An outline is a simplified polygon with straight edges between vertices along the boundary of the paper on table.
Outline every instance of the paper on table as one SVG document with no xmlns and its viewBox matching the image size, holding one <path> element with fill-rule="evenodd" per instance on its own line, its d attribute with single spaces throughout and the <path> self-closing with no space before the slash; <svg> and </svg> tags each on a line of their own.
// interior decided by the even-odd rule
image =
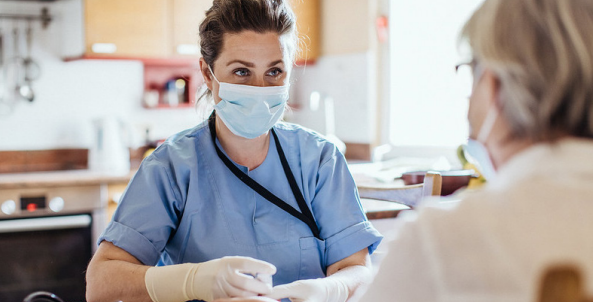
<svg viewBox="0 0 593 302">
<path fill-rule="evenodd" d="M 401 177 L 403 173 L 411 171 L 434 170 L 438 170 L 442 171 L 451 169 L 451 165 L 445 157 L 433 158 L 403 157 L 399 157 L 385 161 L 368 163 L 357 163 L 349 164 L 349 168 L 354 178 L 356 183 L 387 183 L 392 182 L 396 179 Z"/>
</svg>

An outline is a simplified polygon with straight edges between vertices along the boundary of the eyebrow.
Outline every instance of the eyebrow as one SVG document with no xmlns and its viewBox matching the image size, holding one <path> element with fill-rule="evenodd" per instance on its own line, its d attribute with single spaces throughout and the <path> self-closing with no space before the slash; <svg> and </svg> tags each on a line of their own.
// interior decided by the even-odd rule
<svg viewBox="0 0 593 302">
<path fill-rule="evenodd" d="M 229 66 L 234 63 L 239 63 L 244 65 L 248 67 L 254 67 L 254 64 L 252 63 L 240 60 L 233 60 L 229 62 L 228 61 L 227 66 Z"/>
<path fill-rule="evenodd" d="M 269 67 L 275 66 L 276 64 L 283 63 L 283 60 L 276 60 L 278 61 L 271 62 L 269 65 Z"/>
<path fill-rule="evenodd" d="M 238 63 L 246 66 L 249 67 L 253 68 L 255 65 L 252 63 L 240 60 L 233 60 L 229 62 L 228 61 L 227 66 L 229 66 L 234 63 Z M 269 64 L 269 67 L 271 67 L 279 63 L 283 63 L 283 60 L 276 60 L 278 61 L 274 61 Z"/>
</svg>

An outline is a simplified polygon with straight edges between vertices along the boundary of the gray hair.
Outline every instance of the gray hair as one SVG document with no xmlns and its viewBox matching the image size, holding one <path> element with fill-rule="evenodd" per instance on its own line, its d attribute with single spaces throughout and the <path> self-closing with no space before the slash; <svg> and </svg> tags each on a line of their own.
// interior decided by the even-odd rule
<svg viewBox="0 0 593 302">
<path fill-rule="evenodd" d="M 474 57 L 478 62 L 495 73 L 500 81 L 500 102 L 502 115 L 511 123 L 512 137 L 536 141 L 551 141 L 564 136 L 571 136 L 593 138 L 593 0 L 486 0 L 467 22 L 462 31 L 461 38 L 467 40 L 472 49 Z"/>
</svg>

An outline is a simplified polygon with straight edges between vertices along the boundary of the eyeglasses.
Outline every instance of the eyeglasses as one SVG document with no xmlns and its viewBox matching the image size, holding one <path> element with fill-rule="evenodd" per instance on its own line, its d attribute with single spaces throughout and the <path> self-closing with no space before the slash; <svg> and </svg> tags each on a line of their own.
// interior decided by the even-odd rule
<svg viewBox="0 0 593 302">
<path fill-rule="evenodd" d="M 455 72 L 458 73 L 460 72 L 460 69 L 464 69 L 464 67 L 469 67 L 471 70 L 473 75 L 473 71 L 474 71 L 477 64 L 477 60 L 473 59 L 471 61 L 458 64 L 455 67 Z"/>
<path fill-rule="evenodd" d="M 465 96 L 470 96 L 472 90 L 477 62 L 474 58 L 471 61 L 458 64 L 455 67 L 457 87 Z"/>
</svg>

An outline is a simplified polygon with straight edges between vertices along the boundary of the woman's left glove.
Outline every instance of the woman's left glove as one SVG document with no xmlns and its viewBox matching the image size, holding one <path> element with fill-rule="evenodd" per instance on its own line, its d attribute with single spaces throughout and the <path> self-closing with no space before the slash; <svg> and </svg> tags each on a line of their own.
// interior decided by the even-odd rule
<svg viewBox="0 0 593 302">
<path fill-rule="evenodd" d="M 349 296 L 349 291 L 347 286 L 340 280 L 334 279 L 330 277 L 317 279 L 301 280 L 291 283 L 274 287 L 271 294 L 265 296 L 275 299 L 289 298 L 293 302 L 345 302 Z"/>
</svg>

